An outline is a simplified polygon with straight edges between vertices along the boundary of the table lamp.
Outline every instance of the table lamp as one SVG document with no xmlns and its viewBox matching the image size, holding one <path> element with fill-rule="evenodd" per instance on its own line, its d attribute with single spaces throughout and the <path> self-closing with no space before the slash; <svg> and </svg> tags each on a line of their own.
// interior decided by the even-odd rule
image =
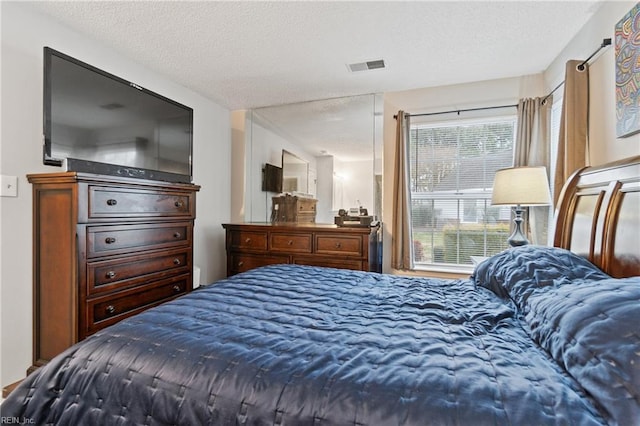
<svg viewBox="0 0 640 426">
<path fill-rule="evenodd" d="M 545 167 L 517 167 L 498 170 L 495 174 L 491 205 L 515 205 L 514 211 L 515 215 L 514 220 L 514 229 L 507 242 L 513 247 L 525 245 L 529 243 L 522 230 L 523 217 L 522 219 L 523 206 L 538 206 L 549 205 L 551 201 L 548 180 Z"/>
</svg>

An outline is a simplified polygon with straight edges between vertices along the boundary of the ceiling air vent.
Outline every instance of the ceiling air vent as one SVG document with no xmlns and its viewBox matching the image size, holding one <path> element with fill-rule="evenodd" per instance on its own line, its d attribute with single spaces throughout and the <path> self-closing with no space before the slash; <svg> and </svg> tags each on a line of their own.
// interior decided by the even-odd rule
<svg viewBox="0 0 640 426">
<path fill-rule="evenodd" d="M 349 64 L 348 67 L 351 72 L 357 72 L 385 68 L 385 64 L 384 60 L 380 59 L 376 60 L 358 63 Z"/>
</svg>

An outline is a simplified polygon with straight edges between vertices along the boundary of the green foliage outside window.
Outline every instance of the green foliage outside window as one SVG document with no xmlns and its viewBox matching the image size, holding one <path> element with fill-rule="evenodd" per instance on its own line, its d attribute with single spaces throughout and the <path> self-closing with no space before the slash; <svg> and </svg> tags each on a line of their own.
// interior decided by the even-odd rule
<svg viewBox="0 0 640 426">
<path fill-rule="evenodd" d="M 452 227 L 445 227 L 443 230 L 443 262 L 449 263 L 472 264 L 470 256 L 489 256 L 502 251 L 508 248 L 507 240 L 510 233 L 509 224 L 503 224 L 489 225 L 484 228 L 481 224 L 475 225 L 466 225 L 460 229 Z M 483 248 L 487 247 L 487 253 Z"/>
</svg>

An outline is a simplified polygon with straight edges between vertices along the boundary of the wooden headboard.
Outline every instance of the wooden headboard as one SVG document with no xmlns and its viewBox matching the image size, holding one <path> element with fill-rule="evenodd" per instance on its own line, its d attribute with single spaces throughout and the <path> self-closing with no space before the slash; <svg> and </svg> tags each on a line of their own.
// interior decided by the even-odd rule
<svg viewBox="0 0 640 426">
<path fill-rule="evenodd" d="M 574 173 L 565 184 L 561 192 L 555 215 L 555 224 L 554 245 L 570 250 L 587 258 L 607 273 L 615 277 L 640 276 L 640 156 L 636 156 L 598 167 L 586 167 Z"/>
</svg>

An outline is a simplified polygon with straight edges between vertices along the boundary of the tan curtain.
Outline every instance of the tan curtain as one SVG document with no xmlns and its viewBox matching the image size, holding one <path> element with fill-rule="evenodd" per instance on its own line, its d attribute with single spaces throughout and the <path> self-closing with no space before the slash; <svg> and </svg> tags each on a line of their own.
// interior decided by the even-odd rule
<svg viewBox="0 0 640 426">
<path fill-rule="evenodd" d="M 550 127 L 552 96 L 545 98 L 535 98 L 521 99 L 518 104 L 518 119 L 514 160 L 514 166 L 518 167 L 525 166 L 545 166 L 548 174 L 550 169 Z M 528 215 L 527 228 L 531 244 L 546 245 L 547 241 L 549 217 L 549 207 L 545 206 L 528 207 Z"/>
<path fill-rule="evenodd" d="M 558 147 L 558 152 L 554 182 L 554 205 L 556 204 L 563 184 L 573 172 L 587 165 L 588 139 L 589 80 L 587 64 L 581 70 L 577 68 L 583 61 L 573 60 L 567 62 L 564 86 L 564 90 Z"/>
<path fill-rule="evenodd" d="M 395 269 L 413 269 L 413 264 L 411 250 L 410 198 L 409 185 L 408 162 L 409 116 L 405 115 L 404 111 L 398 111 L 397 117 L 395 163 L 394 174 L 393 201 L 394 205 L 393 210 L 392 239 L 391 267 Z"/>
</svg>

